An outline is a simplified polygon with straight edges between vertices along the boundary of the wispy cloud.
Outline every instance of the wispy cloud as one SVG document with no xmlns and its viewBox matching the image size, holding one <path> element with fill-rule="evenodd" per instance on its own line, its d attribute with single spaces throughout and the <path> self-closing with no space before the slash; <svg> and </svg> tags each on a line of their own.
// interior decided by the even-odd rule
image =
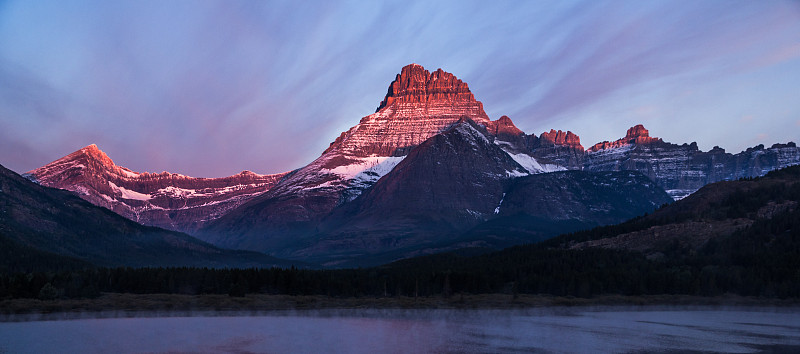
<svg viewBox="0 0 800 354">
<path fill-rule="evenodd" d="M 494 119 L 506 113 L 523 129 L 571 128 L 587 142 L 618 137 L 635 118 L 657 123 L 669 114 L 694 115 L 694 121 L 733 119 L 744 115 L 736 103 L 784 96 L 788 78 L 800 71 L 797 52 L 800 41 L 800 9 L 791 2 L 712 1 L 677 5 L 669 1 L 628 2 L 564 1 L 541 2 L 401 1 L 376 2 L 312 1 L 235 2 L 231 1 L 43 2 L 11 1 L 0 4 L 0 162 L 18 171 L 30 170 L 87 144 L 97 143 L 118 162 L 137 170 L 166 170 L 201 176 L 229 175 L 247 169 L 262 173 L 286 171 L 301 166 L 316 157 L 337 135 L 374 110 L 394 76 L 402 66 L 415 61 L 431 69 L 441 67 L 466 81 Z M 771 99 L 770 104 L 745 111 L 759 117 L 775 117 L 778 110 L 790 112 L 777 118 L 753 121 L 776 139 L 786 138 L 768 126 L 792 127 L 800 109 L 795 101 Z M 665 125 L 656 135 L 675 136 L 681 127 Z M 721 88 L 710 84 L 737 80 Z M 678 95 L 692 90 L 691 98 Z"/>
</svg>

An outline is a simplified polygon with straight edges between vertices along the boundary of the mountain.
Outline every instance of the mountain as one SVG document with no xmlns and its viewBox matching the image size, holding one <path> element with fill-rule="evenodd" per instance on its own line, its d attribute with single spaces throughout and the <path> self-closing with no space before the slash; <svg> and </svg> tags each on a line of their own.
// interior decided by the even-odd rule
<svg viewBox="0 0 800 354">
<path fill-rule="evenodd" d="M 359 123 L 340 135 L 320 157 L 306 166 L 289 174 L 269 191 L 234 210 L 205 227 L 198 235 L 215 244 L 252 249 L 274 249 L 315 236 L 317 225 L 336 208 L 355 199 L 401 162 L 413 148 L 465 118 L 488 129 L 505 132 L 513 129 L 505 125 L 511 120 L 490 121 L 480 102 L 475 99 L 467 84 L 440 69 L 431 73 L 419 65 L 412 64 L 403 68 L 390 85 L 376 112 L 361 119 Z M 558 169 L 557 166 L 541 166 L 527 153 L 520 151 L 514 157 L 525 163 L 524 174 Z"/>
<path fill-rule="evenodd" d="M 30 258 L 55 263 L 59 269 L 65 264 L 75 267 L 89 263 L 101 266 L 170 266 L 237 267 L 285 265 L 291 264 L 256 252 L 224 250 L 181 233 L 141 225 L 81 199 L 70 192 L 38 185 L 5 168 L 0 165 L 0 244 L 7 245 L 20 252 L 4 259 L 0 266 L 11 268 L 22 266 L 35 269 L 41 265 L 31 264 Z"/>
<path fill-rule="evenodd" d="M 215 242 L 226 247 L 260 250 L 280 257 L 308 260 L 331 266 L 359 266 L 379 264 L 415 255 L 471 247 L 497 248 L 517 243 L 535 241 L 568 230 L 618 222 L 654 210 L 658 205 L 671 201 L 668 195 L 641 174 L 631 172 L 598 174 L 575 171 L 540 173 L 556 167 L 539 164 L 532 156 L 516 151 L 513 144 L 494 135 L 498 131 L 467 118 L 462 118 L 440 133 L 433 136 L 412 149 L 395 167 L 353 200 L 340 204 L 314 222 L 309 222 L 304 235 L 289 233 L 287 237 L 257 228 L 246 228 L 239 234 L 229 232 Z M 487 222 L 501 218 L 526 219 L 531 230 L 512 239 L 504 234 L 479 237 L 468 231 Z M 222 228 L 228 230 L 249 221 L 264 221 L 249 214 Z M 245 205 L 239 211 L 250 212 L 250 205 Z M 228 215 L 217 222 L 228 221 Z"/>
<path fill-rule="evenodd" d="M 628 130 L 625 137 L 612 142 L 601 142 L 587 149 L 583 161 L 583 170 L 591 171 L 635 170 L 647 175 L 676 199 L 683 198 L 707 184 L 719 181 L 761 176 L 770 171 L 800 163 L 800 150 L 793 141 L 786 144 L 775 144 L 766 150 L 762 144 L 737 154 L 726 153 L 724 149 L 716 147 L 707 152 L 700 151 L 695 143 L 679 145 L 665 142 L 661 138 L 650 137 L 648 130 L 641 125 L 636 125 Z"/>
<path fill-rule="evenodd" d="M 206 223 L 219 217 L 228 211 L 265 192 L 287 174 L 261 175 L 246 171 L 233 176 L 221 178 L 196 178 L 167 172 L 157 173 L 138 173 L 117 165 L 103 152 L 96 145 L 92 144 L 62 158 L 27 173 L 26 177 L 42 185 L 72 191 L 93 204 L 104 207 L 141 224 L 185 232 L 194 232 Z"/>
<path fill-rule="evenodd" d="M 493 216 L 495 209 L 501 200 L 507 181 L 511 178 L 528 174 L 527 170 L 493 142 L 484 127 L 465 117 L 443 132 L 432 137 L 413 149 L 399 164 L 356 199 L 339 207 L 317 227 L 318 233 L 310 247 L 297 251 L 295 256 L 311 257 L 323 254 L 329 261 L 331 257 L 345 259 L 392 250 L 430 248 L 456 239 L 459 233 Z"/>
</svg>

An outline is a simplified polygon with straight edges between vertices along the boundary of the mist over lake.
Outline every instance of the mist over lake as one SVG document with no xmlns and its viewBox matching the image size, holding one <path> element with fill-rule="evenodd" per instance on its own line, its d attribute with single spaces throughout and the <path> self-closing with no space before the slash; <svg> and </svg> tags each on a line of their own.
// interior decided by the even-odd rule
<svg viewBox="0 0 800 354">
<path fill-rule="evenodd" d="M 616 307 L 558 308 L 518 310 L 339 310 L 288 312 L 259 315 L 207 313 L 192 317 L 141 317 L 5 322 L 0 324 L 0 353 L 142 353 L 206 353 L 229 352 L 314 353 L 329 352 L 365 353 L 484 352 L 666 352 L 681 351 L 746 353 L 779 350 L 790 351 L 800 349 L 800 308 L 667 309 L 634 310 Z"/>
</svg>

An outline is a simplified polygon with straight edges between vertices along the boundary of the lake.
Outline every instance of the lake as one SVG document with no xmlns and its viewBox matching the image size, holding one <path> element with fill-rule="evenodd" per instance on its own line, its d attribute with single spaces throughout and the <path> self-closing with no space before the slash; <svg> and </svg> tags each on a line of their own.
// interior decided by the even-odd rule
<svg viewBox="0 0 800 354">
<path fill-rule="evenodd" d="M 745 353 L 768 351 L 796 352 L 800 350 L 800 309 L 775 308 L 689 309 L 627 310 L 615 307 L 592 308 L 552 308 L 521 310 L 342 310 L 283 312 L 254 315 L 226 315 L 210 313 L 179 317 L 128 317 L 0 322 L 0 353 L 262 353 L 318 353 L 337 352 L 360 353 L 563 352 L 722 352 Z"/>
</svg>

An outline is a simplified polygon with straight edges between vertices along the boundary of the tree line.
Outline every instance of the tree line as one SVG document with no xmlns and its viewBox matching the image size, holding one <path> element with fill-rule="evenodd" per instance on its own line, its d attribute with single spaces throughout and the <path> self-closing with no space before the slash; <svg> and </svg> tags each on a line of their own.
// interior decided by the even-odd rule
<svg viewBox="0 0 800 354">
<path fill-rule="evenodd" d="M 95 268 L 67 259 L 62 271 L 52 271 L 50 266 L 22 271 L 7 268 L 0 272 L 0 299 L 17 298 L 39 298 L 43 299 L 96 297 L 103 293 L 227 294 L 235 297 L 248 294 L 321 295 L 336 297 L 427 296 L 448 296 L 459 293 L 518 293 L 584 297 L 610 294 L 633 295 L 673 294 L 711 296 L 730 294 L 776 298 L 800 298 L 800 187 L 800 183 L 752 183 L 780 179 L 795 181 L 800 177 L 800 166 L 770 173 L 765 177 L 732 183 L 726 197 L 691 215 L 666 210 L 676 205 L 666 206 L 650 216 L 640 217 L 619 225 L 601 227 L 562 236 L 536 244 L 513 247 L 500 251 L 471 256 L 440 254 L 409 259 L 374 268 L 321 270 L 290 268 L 234 269 L 190 268 Z M 754 220 L 752 225 L 727 236 L 713 239 L 697 250 L 677 243 L 662 251 L 665 256 L 657 260 L 647 259 L 643 254 L 621 250 L 597 249 L 569 250 L 565 244 L 615 235 L 673 222 L 708 219 L 721 220 L 730 218 L 747 218 Z M 761 217 L 756 213 L 769 203 L 789 206 L 774 211 L 770 217 Z M 38 258 L 33 256 L 27 261 L 34 263 Z M 741 189 L 741 182 L 750 184 Z"/>
</svg>

